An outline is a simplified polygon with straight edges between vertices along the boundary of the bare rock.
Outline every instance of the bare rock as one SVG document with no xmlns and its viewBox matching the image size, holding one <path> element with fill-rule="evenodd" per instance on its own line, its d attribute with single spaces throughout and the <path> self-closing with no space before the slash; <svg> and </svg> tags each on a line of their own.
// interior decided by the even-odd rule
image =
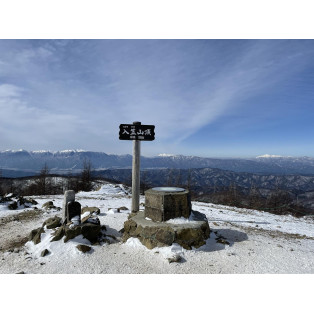
<svg viewBox="0 0 314 314">
<path fill-rule="evenodd" d="M 99 238 L 103 235 L 101 230 L 101 226 L 99 225 L 89 223 L 85 223 L 85 224 L 78 225 L 71 228 L 70 226 L 65 226 L 65 237 L 64 242 L 66 242 L 72 239 L 81 234 L 83 235 L 83 237 L 90 241 L 92 243 L 93 243 L 97 242 Z"/>
<path fill-rule="evenodd" d="M 179 254 L 176 254 L 168 258 L 167 259 L 169 263 L 173 263 L 173 262 L 177 263 L 181 262 L 182 258 Z"/>
<path fill-rule="evenodd" d="M 18 207 L 18 205 L 16 201 L 14 201 L 8 205 L 8 208 L 11 210 L 16 210 Z"/>
<path fill-rule="evenodd" d="M 124 206 L 120 207 L 117 209 L 118 212 L 130 210 L 126 207 Z"/>
<path fill-rule="evenodd" d="M 41 253 L 41 257 L 44 257 L 50 253 L 51 252 L 47 249 L 44 249 Z"/>
<path fill-rule="evenodd" d="M 61 217 L 55 216 L 50 218 L 49 218 L 43 223 L 43 227 L 45 226 L 48 228 L 46 229 L 51 229 L 56 228 L 61 226 L 62 222 L 62 221 Z"/>
<path fill-rule="evenodd" d="M 35 245 L 36 244 L 37 244 L 41 242 L 41 234 L 45 232 L 44 231 L 43 227 L 42 227 L 32 230 L 29 236 L 29 241 L 33 241 Z"/>
<path fill-rule="evenodd" d="M 47 210 L 54 209 L 55 207 L 53 201 L 49 201 L 45 203 L 42 205 L 42 209 L 43 208 Z"/>
<path fill-rule="evenodd" d="M 80 244 L 75 247 L 80 251 L 84 253 L 89 252 L 91 249 L 91 247 L 86 245 Z"/>
<path fill-rule="evenodd" d="M 65 234 L 65 226 L 62 226 L 60 227 L 54 232 L 53 237 L 51 240 L 51 242 L 56 241 L 60 241 L 58 240 L 62 239 Z"/>
<path fill-rule="evenodd" d="M 81 214 L 84 214 L 86 212 L 90 212 L 90 214 L 95 213 L 98 215 L 100 214 L 100 209 L 96 207 L 83 207 L 81 210 Z"/>
</svg>

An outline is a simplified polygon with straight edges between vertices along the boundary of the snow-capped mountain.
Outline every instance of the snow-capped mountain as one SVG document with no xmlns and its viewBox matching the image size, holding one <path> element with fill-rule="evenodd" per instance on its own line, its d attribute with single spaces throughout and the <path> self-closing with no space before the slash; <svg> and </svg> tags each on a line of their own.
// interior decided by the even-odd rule
<svg viewBox="0 0 314 314">
<path fill-rule="evenodd" d="M 276 155 L 265 155 L 250 159 L 230 158 L 218 159 L 220 158 L 209 158 L 193 156 L 174 155 L 168 154 L 160 154 L 159 156 L 153 157 L 141 157 L 141 168 L 167 168 L 182 169 L 205 168 L 215 168 L 232 171 L 266 174 L 295 174 L 310 175 L 314 174 L 314 158 L 308 157 L 284 157 Z M 51 173 L 59 173 L 78 172 L 82 169 L 84 160 L 90 161 L 94 170 L 113 168 L 128 168 L 132 167 L 132 155 L 119 155 L 107 154 L 103 152 L 96 152 L 80 150 L 67 150 L 54 152 L 46 151 L 7 150 L 0 152 L 0 167 L 4 176 L 10 171 L 18 171 L 22 174 L 39 172 L 46 163 Z M 21 174 L 15 176 L 21 176 Z"/>
</svg>

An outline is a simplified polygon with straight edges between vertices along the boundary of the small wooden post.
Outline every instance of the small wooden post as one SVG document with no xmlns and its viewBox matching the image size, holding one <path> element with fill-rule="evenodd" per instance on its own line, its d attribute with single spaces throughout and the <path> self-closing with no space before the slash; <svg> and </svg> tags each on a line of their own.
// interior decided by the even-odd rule
<svg viewBox="0 0 314 314">
<path fill-rule="evenodd" d="M 133 150 L 132 171 L 132 212 L 138 212 L 139 210 L 140 190 L 140 141 L 138 140 L 133 140 Z M 133 122 L 133 125 L 141 125 L 141 122 Z"/>
</svg>

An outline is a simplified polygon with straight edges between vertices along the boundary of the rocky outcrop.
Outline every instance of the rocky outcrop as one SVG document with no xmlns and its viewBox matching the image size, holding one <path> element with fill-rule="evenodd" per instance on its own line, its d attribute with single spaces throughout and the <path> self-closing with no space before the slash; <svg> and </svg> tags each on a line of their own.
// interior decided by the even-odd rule
<svg viewBox="0 0 314 314">
<path fill-rule="evenodd" d="M 184 248 L 189 250 L 193 247 L 197 248 L 205 244 L 207 239 L 209 238 L 210 232 L 209 226 L 205 215 L 192 210 L 193 214 L 194 220 L 183 224 L 176 224 L 161 222 L 154 222 L 145 219 L 143 212 L 139 212 L 135 215 L 132 215 L 124 224 L 124 229 L 123 240 L 124 242 L 131 237 L 135 237 L 139 239 L 143 245 L 150 249 L 157 247 L 169 246 L 176 242 Z"/>
<path fill-rule="evenodd" d="M 41 253 L 41 257 L 44 257 L 50 253 L 51 252 L 47 249 L 44 249 Z"/>
<path fill-rule="evenodd" d="M 63 226 L 61 227 L 59 227 L 53 234 L 53 239 L 52 237 L 51 242 L 56 241 L 58 241 L 62 239 L 65 234 L 65 227 Z"/>
<path fill-rule="evenodd" d="M 49 201 L 45 203 L 42 205 L 42 208 L 47 209 L 53 208 L 54 206 L 53 201 Z"/>
<path fill-rule="evenodd" d="M 101 211 L 95 207 L 86 207 L 83 216 L 85 216 L 84 220 L 80 221 L 81 215 L 73 217 L 71 221 L 66 224 L 63 221 L 61 217 L 56 216 L 46 219 L 43 224 L 41 228 L 35 229 L 30 233 L 29 240 L 33 241 L 36 245 L 40 242 L 41 234 L 45 232 L 46 229 L 55 229 L 52 235 L 51 242 L 56 241 L 63 239 L 64 243 L 80 235 L 94 244 L 100 241 L 104 238 L 104 232 L 107 228 L 105 226 L 101 226 L 100 221 L 95 213 Z M 52 201 L 44 203 L 43 208 L 50 208 L 54 206 Z M 79 217 L 79 222 L 73 221 L 75 217 Z M 81 210 L 80 203 L 76 209 Z M 72 202 L 75 206 L 77 202 Z"/>
<path fill-rule="evenodd" d="M 11 193 L 9 194 L 7 194 L 3 197 L 0 196 L 0 203 L 8 203 L 8 209 L 13 210 L 27 208 L 31 207 L 32 205 L 36 205 L 38 204 L 37 201 L 36 201 L 31 198 L 25 198 L 21 196 L 16 196 L 15 194 Z"/>
<path fill-rule="evenodd" d="M 16 201 L 14 201 L 8 205 L 8 208 L 11 210 L 16 210 L 18 207 L 18 205 Z"/>
<path fill-rule="evenodd" d="M 84 253 L 91 251 L 91 247 L 86 245 L 80 244 L 81 245 L 77 245 L 76 248 L 80 251 Z"/>
<path fill-rule="evenodd" d="M 48 218 L 43 224 L 43 228 L 45 225 L 47 229 L 51 229 L 56 228 L 61 226 L 62 222 L 62 221 L 61 217 L 55 216 L 50 218 Z"/>
<path fill-rule="evenodd" d="M 120 214 L 121 211 L 125 211 L 129 210 L 127 207 L 123 206 L 118 208 L 117 209 L 117 210 Z"/>
<path fill-rule="evenodd" d="M 95 213 L 97 215 L 101 214 L 100 213 L 100 209 L 97 207 L 83 207 L 81 210 L 81 214 L 84 214 L 86 212 L 90 212 L 90 214 Z"/>
<path fill-rule="evenodd" d="M 81 216 L 81 223 L 92 223 L 98 225 L 100 225 L 100 221 L 96 214 L 96 212 L 85 211 Z"/>
<path fill-rule="evenodd" d="M 42 208 L 46 210 L 51 210 L 53 209 L 57 210 L 61 210 L 61 208 L 54 205 L 53 201 L 49 201 L 45 203 L 42 205 Z"/>
<path fill-rule="evenodd" d="M 81 235 L 92 243 L 95 243 L 101 239 L 103 235 L 103 231 L 102 233 L 103 228 L 99 225 L 97 225 L 89 223 L 85 223 L 80 225 L 74 226 L 67 226 L 69 225 L 59 227 L 55 232 L 52 239 L 51 238 L 51 242 L 61 240 L 65 235 L 64 241 L 65 243 L 72 239 L 73 239 L 79 235 Z"/>
<path fill-rule="evenodd" d="M 37 244 L 40 243 L 41 239 L 41 234 L 45 232 L 43 227 L 42 227 L 32 230 L 29 236 L 29 241 L 33 241 L 35 243 L 33 244 Z"/>
<path fill-rule="evenodd" d="M 20 206 L 23 205 L 25 205 L 25 207 L 30 207 L 32 205 L 37 205 L 38 203 L 37 201 L 31 198 L 25 198 L 21 196 L 19 197 L 18 198 L 18 202 Z"/>
</svg>

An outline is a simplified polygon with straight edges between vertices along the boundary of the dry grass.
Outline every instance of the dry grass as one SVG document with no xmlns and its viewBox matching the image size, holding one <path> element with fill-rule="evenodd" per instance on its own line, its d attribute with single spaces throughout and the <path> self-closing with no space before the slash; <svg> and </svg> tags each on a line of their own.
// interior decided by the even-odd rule
<svg viewBox="0 0 314 314">
<path fill-rule="evenodd" d="M 0 221 L 0 226 L 4 225 L 10 222 L 15 221 L 26 222 L 38 217 L 43 214 L 42 210 L 35 209 L 33 210 L 29 210 L 19 213 L 15 215 L 10 216 L 1 218 Z"/>
<path fill-rule="evenodd" d="M 23 246 L 28 240 L 28 235 L 29 231 L 25 232 L 24 228 L 21 228 L 20 231 L 14 231 L 14 227 L 17 223 L 21 225 L 26 226 L 28 222 L 35 220 L 41 216 L 43 212 L 42 210 L 35 209 L 33 210 L 29 210 L 13 215 L 6 217 L 2 217 L 0 220 L 0 226 L 1 230 L 0 235 L 1 242 L 0 243 L 0 251 L 4 252 L 5 251 L 12 251 L 17 248 L 18 249 Z"/>
</svg>

